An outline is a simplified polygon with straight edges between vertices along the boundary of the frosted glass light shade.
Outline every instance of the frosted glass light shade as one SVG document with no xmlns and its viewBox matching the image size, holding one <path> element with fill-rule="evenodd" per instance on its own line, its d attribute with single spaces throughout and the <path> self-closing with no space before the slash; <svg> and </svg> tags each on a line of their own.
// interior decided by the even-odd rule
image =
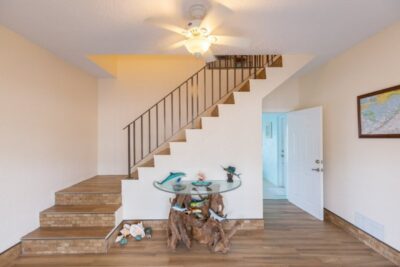
<svg viewBox="0 0 400 267">
<path fill-rule="evenodd" d="M 186 39 L 185 45 L 186 49 L 192 54 L 196 56 L 200 56 L 206 52 L 207 52 L 210 47 L 211 44 L 207 37 L 198 36 L 198 37 L 191 38 L 187 40 Z"/>
</svg>

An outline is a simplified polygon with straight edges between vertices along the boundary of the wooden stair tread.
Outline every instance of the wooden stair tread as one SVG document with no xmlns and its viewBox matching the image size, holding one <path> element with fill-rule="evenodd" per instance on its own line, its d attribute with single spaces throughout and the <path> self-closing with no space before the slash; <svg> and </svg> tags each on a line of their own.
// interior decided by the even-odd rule
<svg viewBox="0 0 400 267">
<path fill-rule="evenodd" d="M 91 213 L 99 213 L 103 214 L 105 213 L 109 213 L 113 214 L 114 213 L 120 208 L 120 205 L 55 205 L 41 212 L 44 213 L 82 213 L 86 214 Z"/>
<path fill-rule="evenodd" d="M 139 178 L 138 171 L 139 170 L 135 170 L 135 171 L 131 173 L 131 179 L 138 179 Z"/>
<path fill-rule="evenodd" d="M 56 193 L 116 193 L 121 194 L 121 180 L 126 178 L 126 175 L 98 175 L 74 185 L 62 190 L 61 190 Z"/>
<path fill-rule="evenodd" d="M 140 167 L 154 167 L 154 158 L 152 158 L 148 160 L 139 166 Z"/>
<path fill-rule="evenodd" d="M 167 147 L 167 148 L 156 153 L 156 155 L 170 155 L 171 151 L 169 147 Z"/>
<path fill-rule="evenodd" d="M 54 227 L 48 228 L 40 227 L 22 238 L 22 241 L 27 240 L 47 240 L 80 239 L 105 239 L 113 229 L 113 227 L 62 227 L 52 228 Z"/>
</svg>

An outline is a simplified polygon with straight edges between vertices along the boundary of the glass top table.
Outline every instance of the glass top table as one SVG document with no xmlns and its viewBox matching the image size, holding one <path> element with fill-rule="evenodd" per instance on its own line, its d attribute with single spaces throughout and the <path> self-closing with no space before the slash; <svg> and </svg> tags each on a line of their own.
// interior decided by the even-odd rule
<svg viewBox="0 0 400 267">
<path fill-rule="evenodd" d="M 154 187 L 162 191 L 175 194 L 188 195 L 208 195 L 222 193 L 231 191 L 236 189 L 241 186 L 241 180 L 235 180 L 230 183 L 224 180 L 208 180 L 205 182 L 209 182 L 212 184 L 205 186 L 207 185 L 192 185 L 198 180 L 182 180 L 179 184 L 173 181 L 161 184 L 157 181 L 153 182 Z"/>
</svg>

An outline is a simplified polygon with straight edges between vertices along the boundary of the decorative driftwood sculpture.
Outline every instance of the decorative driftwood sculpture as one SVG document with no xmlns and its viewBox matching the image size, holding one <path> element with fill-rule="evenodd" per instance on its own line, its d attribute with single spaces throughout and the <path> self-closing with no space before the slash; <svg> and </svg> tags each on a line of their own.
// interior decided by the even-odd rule
<svg viewBox="0 0 400 267">
<path fill-rule="evenodd" d="M 191 205 L 192 199 L 191 195 L 177 195 L 171 203 L 172 207 L 170 211 L 167 230 L 168 238 L 167 244 L 170 249 L 175 250 L 180 241 L 190 248 L 191 246 L 192 239 L 197 240 L 199 243 L 207 245 L 212 252 L 228 253 L 230 246 L 230 241 L 233 236 L 240 227 L 242 222 L 237 222 L 229 232 L 225 233 L 222 226 L 225 219 L 223 216 L 223 212 L 224 208 L 222 195 L 218 194 L 213 194 L 206 198 L 200 197 L 204 203 L 200 208 L 191 209 Z"/>
</svg>

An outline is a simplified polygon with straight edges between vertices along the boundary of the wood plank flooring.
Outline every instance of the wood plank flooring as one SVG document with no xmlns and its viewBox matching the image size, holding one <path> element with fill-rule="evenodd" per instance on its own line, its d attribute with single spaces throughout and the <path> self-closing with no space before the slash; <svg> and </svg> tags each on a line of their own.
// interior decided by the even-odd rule
<svg viewBox="0 0 400 267">
<path fill-rule="evenodd" d="M 225 255 L 209 253 L 207 249 L 195 243 L 190 251 L 181 245 L 176 252 L 171 252 L 165 246 L 166 233 L 157 231 L 153 233 L 153 239 L 138 242 L 130 239 L 128 245 L 122 248 L 115 246 L 105 255 L 53 256 L 20 257 L 6 266 L 29 266 L 44 267 L 55 266 L 59 267 L 66 266 L 74 267 L 81 266 L 164 266 L 180 267 L 185 266 L 225 266 L 234 267 L 238 266 L 297 267 L 336 266 L 372 266 L 377 267 L 396 266 L 351 236 L 332 224 L 319 221 L 284 200 L 269 200 L 264 203 L 265 230 L 240 231 L 233 238 L 231 252 Z"/>
</svg>

